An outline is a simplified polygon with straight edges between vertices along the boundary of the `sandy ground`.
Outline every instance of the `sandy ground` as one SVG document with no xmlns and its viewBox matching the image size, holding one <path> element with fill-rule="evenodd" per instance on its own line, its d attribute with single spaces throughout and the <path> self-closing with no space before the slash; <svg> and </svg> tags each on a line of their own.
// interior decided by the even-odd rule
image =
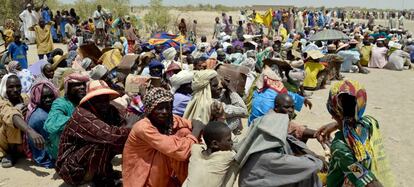
<svg viewBox="0 0 414 187">
<path fill-rule="evenodd" d="M 414 163 L 408 159 L 414 155 L 413 145 L 414 140 L 409 138 L 411 133 L 414 132 L 414 128 L 411 124 L 414 120 L 414 112 L 412 111 L 414 103 L 414 99 L 410 96 L 414 91 L 414 87 L 410 86 L 414 80 L 414 71 L 408 70 L 400 72 L 374 69 L 370 69 L 371 73 L 367 75 L 357 74 L 345 74 L 346 78 L 357 80 L 364 84 L 368 93 L 368 103 L 366 113 L 375 117 L 380 123 L 386 148 L 395 178 L 397 182 L 397 186 L 407 187 L 414 183 L 411 169 L 414 168 Z M 67 186 L 63 182 L 55 173 L 54 169 L 46 169 L 32 165 L 34 164 L 27 160 L 20 159 L 15 167 L 7 169 L 0 168 L 0 187 L 13 187 L 40 186 L 44 187 Z M 329 86 L 328 88 L 314 92 L 311 99 L 313 104 L 312 110 L 305 108 L 298 114 L 297 121 L 310 127 L 315 128 L 332 121 L 329 114 L 326 109 L 326 100 L 328 96 Z M 212 32 L 213 20 L 215 16 L 219 16 L 220 13 L 192 12 L 192 19 L 204 20 L 199 24 L 205 26 L 200 30 L 204 33 Z M 31 45 L 29 53 L 29 61 L 32 63 L 37 59 L 35 46 Z M 318 153 L 323 154 L 321 146 L 315 141 L 311 141 L 307 144 Z M 120 160 L 119 158 L 115 160 L 116 169 L 120 169 Z M 408 25 L 411 31 L 414 30 L 413 24 L 411 21 Z M 55 47 L 66 48 L 58 43 Z M 184 15 L 191 15 L 187 11 Z M 4 50 L 0 47 L 0 51 Z"/>
</svg>

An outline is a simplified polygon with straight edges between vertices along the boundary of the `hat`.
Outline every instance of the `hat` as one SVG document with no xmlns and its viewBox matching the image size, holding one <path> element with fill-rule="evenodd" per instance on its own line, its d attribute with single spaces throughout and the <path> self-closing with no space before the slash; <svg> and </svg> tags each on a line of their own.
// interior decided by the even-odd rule
<svg viewBox="0 0 414 187">
<path fill-rule="evenodd" d="M 81 61 L 80 65 L 81 63 L 82 68 L 86 70 L 91 64 L 92 62 L 93 61 L 89 58 L 85 58 Z"/>
<path fill-rule="evenodd" d="M 306 52 L 308 56 L 308 58 L 311 57 L 311 58 L 317 60 L 315 59 L 319 59 L 325 56 L 320 52 L 322 51 L 316 50 L 310 50 Z"/>
<path fill-rule="evenodd" d="M 102 95 L 108 95 L 110 96 L 110 100 L 112 100 L 120 96 L 120 94 L 114 90 L 110 89 L 109 87 L 104 81 L 100 80 L 93 80 L 87 83 L 87 93 L 82 99 L 79 104 L 80 105 L 81 105 L 89 100 L 94 97 Z"/>
<path fill-rule="evenodd" d="M 358 44 L 359 42 L 355 39 L 351 39 L 349 42 L 349 44 Z"/>
<path fill-rule="evenodd" d="M 162 54 L 166 60 L 173 60 L 175 57 L 177 53 L 176 49 L 173 47 L 171 47 L 167 49 L 162 52 Z"/>
<path fill-rule="evenodd" d="M 170 91 L 167 90 L 163 88 L 157 87 L 153 87 L 148 90 L 144 97 L 145 114 L 148 115 L 156 108 L 156 106 L 164 102 L 169 102 L 173 101 L 173 96 Z"/>
<path fill-rule="evenodd" d="M 391 48 L 401 49 L 402 47 L 402 45 L 396 42 L 390 42 L 389 45 L 390 49 Z"/>
<path fill-rule="evenodd" d="M 90 72 L 89 75 L 91 79 L 96 80 L 100 80 L 108 71 L 108 70 L 105 66 L 101 65 L 99 65 L 95 66 Z"/>
<path fill-rule="evenodd" d="M 156 59 L 152 59 L 150 63 L 149 64 L 149 69 L 157 68 L 164 69 L 164 65 L 158 60 Z"/>
<path fill-rule="evenodd" d="M 62 61 L 67 59 L 68 55 L 67 53 L 63 55 L 57 55 L 53 57 L 53 61 L 52 68 L 55 69 L 58 67 L 58 66 Z"/>
<path fill-rule="evenodd" d="M 166 72 L 168 72 L 176 70 L 181 70 L 180 66 L 176 63 L 175 64 L 174 62 L 170 64 L 167 69 Z"/>
<path fill-rule="evenodd" d="M 170 78 L 171 86 L 172 86 L 171 91 L 172 93 L 176 93 L 175 92 L 181 85 L 191 83 L 193 79 L 194 73 L 192 71 L 184 70 L 174 75 Z"/>
</svg>

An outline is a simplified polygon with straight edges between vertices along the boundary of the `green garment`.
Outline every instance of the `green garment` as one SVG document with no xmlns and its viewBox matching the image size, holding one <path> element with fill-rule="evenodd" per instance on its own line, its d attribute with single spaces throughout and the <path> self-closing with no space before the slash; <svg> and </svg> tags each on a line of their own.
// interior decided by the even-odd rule
<svg viewBox="0 0 414 187">
<path fill-rule="evenodd" d="M 377 179 L 371 170 L 371 163 L 357 161 L 351 148 L 347 144 L 342 131 L 338 131 L 336 134 L 331 146 L 331 152 L 332 156 L 329 165 L 329 172 L 327 178 L 327 187 L 336 187 L 343 186 L 346 177 L 348 179 L 348 183 L 352 183 L 356 187 L 364 187 L 368 184 Z M 365 116 L 361 119 L 362 123 L 368 122 L 367 116 Z M 368 126 L 371 128 L 371 125 Z"/>
<path fill-rule="evenodd" d="M 271 58 L 269 57 L 271 50 L 271 48 L 267 48 L 265 49 L 261 52 L 260 52 L 256 55 L 257 59 L 257 62 L 256 62 L 259 67 L 262 68 L 263 68 L 264 65 L 263 62 L 264 59 Z"/>
<path fill-rule="evenodd" d="M 75 109 L 75 105 L 66 97 L 63 97 L 56 99 L 53 103 L 47 119 L 45 122 L 44 127 L 43 127 L 45 131 L 49 133 L 49 142 L 46 143 L 46 148 L 48 152 L 53 158 L 53 159 L 57 159 L 59 143 L 60 141 L 60 136 L 63 131 L 66 124 L 68 122 L 72 115 Z"/>
</svg>

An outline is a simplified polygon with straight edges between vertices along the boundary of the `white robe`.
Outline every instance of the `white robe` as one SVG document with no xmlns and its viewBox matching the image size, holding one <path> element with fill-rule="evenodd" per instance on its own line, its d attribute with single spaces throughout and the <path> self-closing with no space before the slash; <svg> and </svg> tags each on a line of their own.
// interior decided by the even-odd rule
<svg viewBox="0 0 414 187">
<path fill-rule="evenodd" d="M 32 10 L 31 14 L 26 8 L 19 16 L 20 18 L 23 22 L 23 31 L 25 36 L 23 37 L 28 39 L 30 43 L 34 43 L 35 41 L 35 33 L 34 31 L 30 31 L 29 28 L 36 24 L 36 18 L 35 11 Z"/>
</svg>

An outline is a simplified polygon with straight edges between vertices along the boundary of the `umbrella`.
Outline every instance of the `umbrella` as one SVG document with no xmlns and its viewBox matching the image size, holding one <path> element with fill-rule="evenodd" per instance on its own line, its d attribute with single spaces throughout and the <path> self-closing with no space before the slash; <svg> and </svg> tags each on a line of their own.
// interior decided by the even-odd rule
<svg viewBox="0 0 414 187">
<path fill-rule="evenodd" d="M 349 38 L 347 35 L 340 31 L 336 30 L 328 29 L 329 30 L 324 30 L 316 33 L 308 40 L 313 41 L 320 41 L 337 40 L 349 40 Z"/>
</svg>

